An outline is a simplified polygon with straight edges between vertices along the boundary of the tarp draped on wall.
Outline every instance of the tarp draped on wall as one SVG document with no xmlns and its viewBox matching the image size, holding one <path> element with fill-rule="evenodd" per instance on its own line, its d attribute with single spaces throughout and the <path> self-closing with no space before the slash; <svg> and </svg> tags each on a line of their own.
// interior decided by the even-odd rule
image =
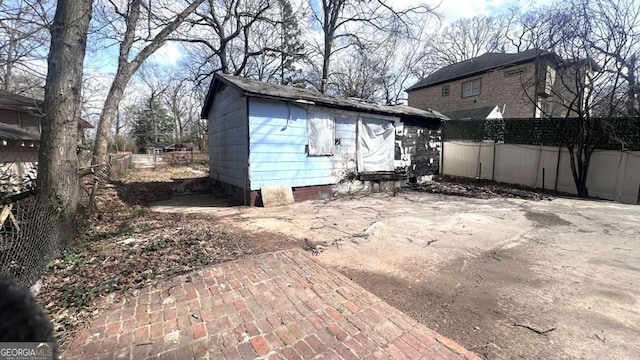
<svg viewBox="0 0 640 360">
<path fill-rule="evenodd" d="M 335 124 L 332 116 L 327 113 L 309 111 L 308 128 L 308 141 L 309 155 L 333 155 L 335 136 Z"/>
<path fill-rule="evenodd" d="M 392 122 L 388 121 L 368 118 L 361 118 L 358 124 L 358 148 L 357 159 L 359 172 L 394 171 L 394 163 L 395 129 Z"/>
</svg>

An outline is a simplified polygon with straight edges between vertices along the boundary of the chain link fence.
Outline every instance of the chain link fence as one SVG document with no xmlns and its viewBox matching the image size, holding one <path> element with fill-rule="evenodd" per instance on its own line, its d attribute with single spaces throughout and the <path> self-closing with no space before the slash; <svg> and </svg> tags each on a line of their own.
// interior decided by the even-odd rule
<svg viewBox="0 0 640 360">
<path fill-rule="evenodd" d="M 77 230 L 68 226 L 60 226 L 66 223 L 64 211 L 53 204 L 40 200 L 33 186 L 34 182 L 29 182 L 29 187 L 23 186 L 14 186 L 8 191 L 0 191 L 0 274 L 13 278 L 15 282 L 28 287 L 34 284 L 48 265 L 73 239 Z M 89 201 L 92 181 L 85 179 L 78 190 L 79 208 L 77 220 L 81 220 Z"/>
<path fill-rule="evenodd" d="M 37 281 L 50 262 L 70 244 L 76 234 L 76 229 L 60 225 L 66 223 L 64 211 L 39 199 L 34 189 L 37 164 L 31 162 L 28 171 L 15 172 L 16 163 L 2 163 L 0 167 L 0 274 L 13 278 L 17 283 L 29 287 Z M 118 177 L 133 167 L 132 155 L 118 155 L 110 158 L 108 164 L 90 165 L 90 158 L 79 158 L 80 187 L 78 191 L 78 217 L 76 223 L 81 224 L 83 219 L 92 211 L 98 186 L 116 181 Z M 188 153 L 187 163 L 207 162 L 208 154 Z M 177 156 L 182 154 L 170 154 L 171 162 L 181 163 L 184 158 Z"/>
<path fill-rule="evenodd" d="M 2 274 L 10 276 L 18 283 L 25 286 L 31 286 L 39 277 L 42 271 L 58 252 L 65 247 L 69 239 L 73 237 L 73 229 L 69 229 L 67 234 L 60 232 L 60 212 L 38 201 L 35 195 L 12 203 L 4 204 L 0 218 L 2 225 L 0 229 L 0 270 Z"/>
</svg>

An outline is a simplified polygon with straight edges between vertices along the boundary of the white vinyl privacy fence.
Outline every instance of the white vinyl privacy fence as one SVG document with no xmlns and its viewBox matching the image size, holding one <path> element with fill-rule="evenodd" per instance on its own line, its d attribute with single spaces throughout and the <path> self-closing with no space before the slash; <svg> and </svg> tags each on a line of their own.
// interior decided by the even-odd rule
<svg viewBox="0 0 640 360">
<path fill-rule="evenodd" d="M 452 142 L 443 143 L 441 158 L 441 173 L 446 175 L 486 179 L 502 182 L 560 191 L 575 194 L 576 190 L 571 171 L 569 151 L 563 147 L 509 144 L 495 144 L 491 142 Z M 592 156 L 588 174 L 587 185 L 590 196 L 623 202 L 636 204 L 640 202 L 640 151 L 625 151 L 597 150 Z"/>
</svg>

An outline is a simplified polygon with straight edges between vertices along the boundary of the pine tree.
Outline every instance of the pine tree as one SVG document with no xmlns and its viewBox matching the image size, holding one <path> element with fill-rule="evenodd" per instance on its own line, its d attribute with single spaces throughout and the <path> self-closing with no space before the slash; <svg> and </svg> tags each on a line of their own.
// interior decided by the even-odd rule
<svg viewBox="0 0 640 360">
<path fill-rule="evenodd" d="M 172 141 L 172 135 L 175 129 L 175 124 L 173 120 L 157 98 L 150 97 L 145 103 L 145 106 L 137 111 L 134 118 L 134 137 L 136 146 L 139 152 L 143 153 L 146 152 L 147 146 L 151 143 Z"/>
<path fill-rule="evenodd" d="M 280 52 L 281 56 L 281 71 L 280 78 L 281 84 L 298 86 L 303 85 L 302 74 L 301 70 L 296 68 L 296 62 L 304 58 L 303 50 L 304 46 L 301 40 L 302 31 L 298 25 L 297 15 L 294 11 L 289 0 L 278 0 L 278 5 L 280 9 L 281 21 L 280 20 L 281 34 Z"/>
</svg>

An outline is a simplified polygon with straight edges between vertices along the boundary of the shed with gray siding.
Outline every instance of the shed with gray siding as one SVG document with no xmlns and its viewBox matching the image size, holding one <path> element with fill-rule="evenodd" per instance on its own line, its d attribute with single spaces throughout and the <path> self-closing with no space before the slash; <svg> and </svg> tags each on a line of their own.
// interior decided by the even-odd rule
<svg viewBox="0 0 640 360">
<path fill-rule="evenodd" d="M 430 145 L 433 154 L 437 153 L 434 140 L 444 116 L 434 111 L 425 111 L 402 105 L 386 106 L 330 96 L 303 89 L 251 80 L 217 73 L 211 84 L 201 116 L 208 121 L 210 175 L 229 190 L 242 203 L 250 205 L 260 204 L 260 190 L 265 187 L 282 186 L 293 188 L 295 200 L 314 198 L 363 187 L 365 179 L 376 181 L 383 179 L 397 180 L 429 174 L 437 170 L 437 158 L 425 161 Z M 420 166 L 411 162 L 412 155 L 421 159 Z M 426 149 L 416 149 L 416 142 Z"/>
</svg>

